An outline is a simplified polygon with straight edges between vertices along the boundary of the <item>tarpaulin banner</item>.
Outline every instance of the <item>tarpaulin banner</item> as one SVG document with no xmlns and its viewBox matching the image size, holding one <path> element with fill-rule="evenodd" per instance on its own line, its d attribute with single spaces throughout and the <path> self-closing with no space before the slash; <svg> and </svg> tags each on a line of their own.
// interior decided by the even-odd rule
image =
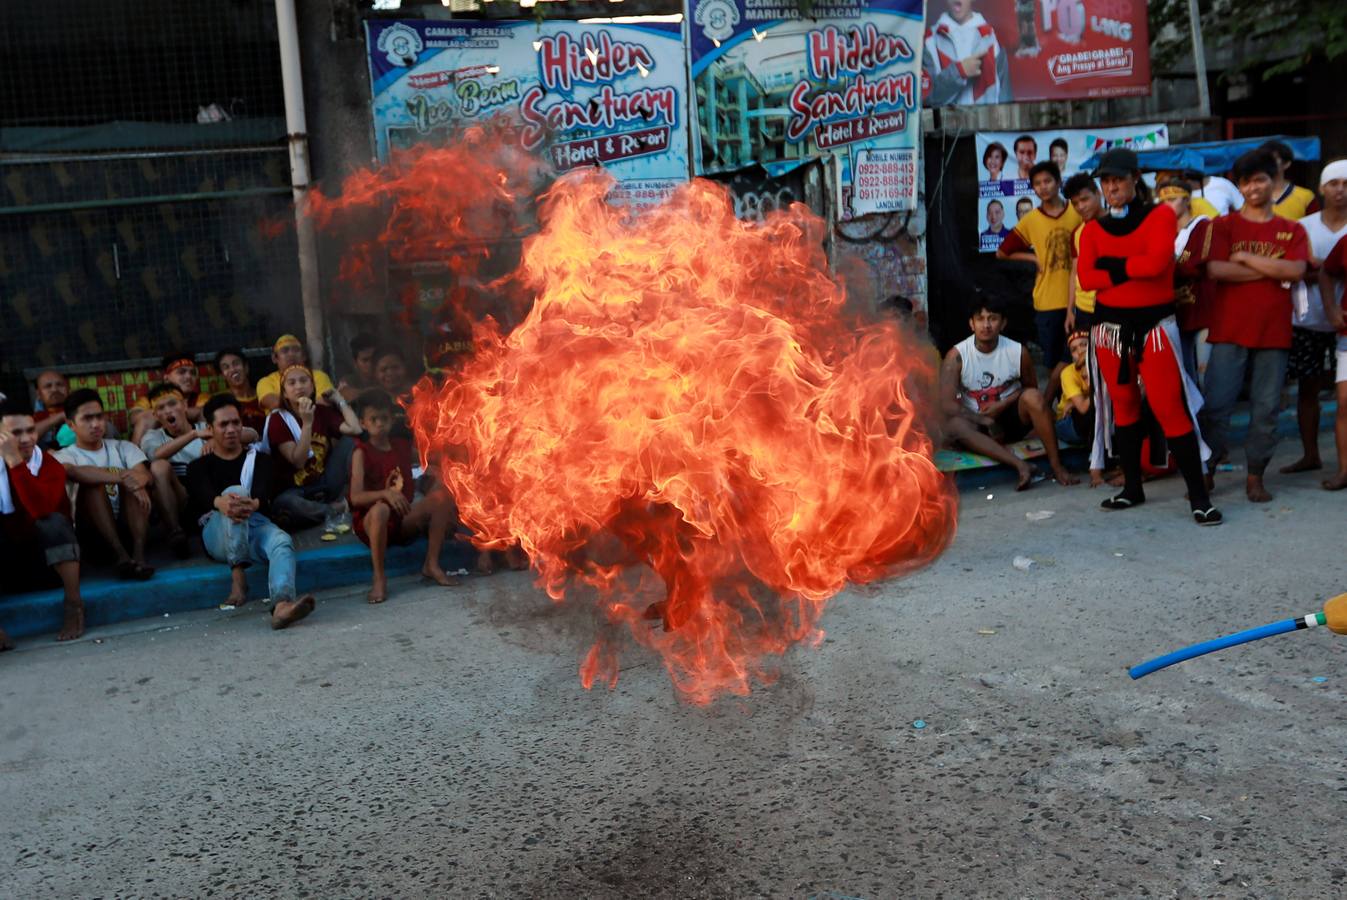
<svg viewBox="0 0 1347 900">
<path fill-rule="evenodd" d="M 654 203 L 688 178 L 687 76 L 680 24 L 667 23 L 631 25 L 562 22 L 448 20 L 426 21 L 370 20 L 366 24 L 377 155 L 385 161 L 391 150 L 425 140 L 442 140 L 457 128 L 504 113 L 516 124 L 522 147 L 545 156 L 558 173 L 580 166 L 600 164 L 620 182 L 611 196 L 616 203 Z"/>
<path fill-rule="evenodd" d="M 1063 182 L 1081 169 L 1081 165 L 1097 153 L 1116 147 L 1145 150 L 1169 146 L 1168 128 L 1162 124 L 1103 128 L 1026 132 L 978 132 L 975 137 L 977 166 L 979 251 L 985 253 L 994 252 L 1019 219 L 1038 204 L 1028 177 L 1029 170 L 1039 161 L 1055 162 L 1062 173 Z"/>
<path fill-rule="evenodd" d="M 922 77 L 924 104 L 929 107 L 1142 95 L 1150 93 L 1149 39 L 1146 3 L 1141 0 L 976 0 L 928 0 Z"/>
<path fill-rule="evenodd" d="M 688 0 L 691 73 L 696 88 L 695 155 L 698 173 L 724 172 L 757 163 L 772 173 L 823 153 L 839 156 L 843 196 L 838 210 L 842 218 L 912 209 L 916 204 L 919 145 L 920 55 L 923 24 L 922 0 L 821 0 L 812 5 L 813 18 L 803 18 L 797 0 Z"/>
</svg>

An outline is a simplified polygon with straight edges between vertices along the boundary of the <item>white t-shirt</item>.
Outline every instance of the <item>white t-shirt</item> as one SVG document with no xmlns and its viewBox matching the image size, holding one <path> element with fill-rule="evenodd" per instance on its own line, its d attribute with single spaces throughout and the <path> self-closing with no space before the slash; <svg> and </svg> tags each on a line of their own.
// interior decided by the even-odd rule
<svg viewBox="0 0 1347 900">
<path fill-rule="evenodd" d="M 75 444 L 52 453 L 63 464 L 69 466 L 87 466 L 111 470 L 118 469 L 128 469 L 148 461 L 146 455 L 131 442 L 117 439 L 105 439 L 101 448 L 97 450 L 86 450 Z M 120 485 L 115 483 L 105 485 L 114 513 L 120 510 Z"/>
<path fill-rule="evenodd" d="M 174 473 L 181 479 L 185 477 L 187 466 L 202 455 L 204 444 L 202 440 L 196 439 L 188 443 L 169 458 Z M 162 428 L 148 430 L 142 437 L 140 447 L 149 459 L 153 459 L 157 449 L 175 439 Z M 198 423 L 196 430 L 202 430 L 204 423 Z"/>
<path fill-rule="evenodd" d="M 961 396 L 965 406 L 975 412 L 979 412 L 989 404 L 997 401 L 1019 390 L 1021 383 L 1022 348 L 1019 343 L 1003 336 L 999 338 L 997 347 L 990 353 L 983 353 L 977 349 L 975 336 L 971 335 L 957 346 L 961 361 Z"/>
<path fill-rule="evenodd" d="M 1232 181 L 1220 176 L 1213 176 L 1205 182 L 1201 192 L 1203 197 L 1214 206 L 1220 215 L 1224 215 L 1232 211 L 1236 211 L 1242 208 L 1244 201 L 1243 197 L 1238 188 Z"/>
<path fill-rule="evenodd" d="M 1312 281 L 1298 283 L 1293 290 L 1293 325 L 1309 330 L 1329 332 L 1334 330 L 1325 316 L 1316 277 Z M 1340 239 L 1347 235 L 1347 224 L 1336 231 L 1330 231 L 1322 222 L 1322 213 L 1316 212 L 1298 221 L 1306 231 L 1310 242 L 1310 253 L 1317 261 L 1325 259 Z"/>
</svg>

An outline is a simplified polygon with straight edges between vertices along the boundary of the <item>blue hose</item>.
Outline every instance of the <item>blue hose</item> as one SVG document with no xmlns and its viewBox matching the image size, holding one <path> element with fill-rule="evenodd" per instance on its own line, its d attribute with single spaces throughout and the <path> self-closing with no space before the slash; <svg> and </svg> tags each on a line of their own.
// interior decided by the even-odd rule
<svg viewBox="0 0 1347 900">
<path fill-rule="evenodd" d="M 1132 679 L 1138 679 L 1158 670 L 1195 657 L 1251 641 L 1296 630 L 1298 626 L 1298 619 L 1291 618 L 1186 647 L 1158 657 L 1133 667 L 1128 671 Z"/>
</svg>

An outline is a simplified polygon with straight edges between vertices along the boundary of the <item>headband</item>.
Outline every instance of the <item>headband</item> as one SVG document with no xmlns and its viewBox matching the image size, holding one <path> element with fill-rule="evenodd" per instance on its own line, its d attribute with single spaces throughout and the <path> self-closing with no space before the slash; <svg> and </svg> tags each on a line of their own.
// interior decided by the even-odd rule
<svg viewBox="0 0 1347 900">
<path fill-rule="evenodd" d="M 277 339 L 273 346 L 273 351 L 280 349 L 281 347 L 293 344 L 302 346 L 301 341 L 295 336 L 291 334 L 284 334 Z"/>
<path fill-rule="evenodd" d="M 1191 197 L 1191 191 L 1184 187 L 1172 183 L 1158 189 L 1157 196 L 1161 201 L 1165 201 L 1182 197 L 1186 198 Z"/>
<path fill-rule="evenodd" d="M 312 372 L 306 365 L 300 364 L 293 364 L 281 370 L 279 374 L 279 379 L 282 386 L 288 373 L 296 369 L 301 370 L 308 374 L 311 380 L 313 377 Z"/>
<path fill-rule="evenodd" d="M 1338 159 L 1327 164 L 1323 169 L 1320 178 L 1320 187 L 1330 181 L 1340 179 L 1347 179 L 1347 159 Z"/>
<path fill-rule="evenodd" d="M 1089 332 L 1086 330 L 1078 330 L 1071 333 L 1068 338 L 1068 345 L 1077 339 L 1082 339 L 1089 340 Z"/>
<path fill-rule="evenodd" d="M 180 390 L 174 387 L 169 390 L 164 391 L 156 395 L 155 402 L 164 397 L 175 396 L 181 401 L 185 402 L 186 399 L 184 394 Z"/>
<path fill-rule="evenodd" d="M 181 367 L 187 367 L 196 368 L 196 364 L 193 359 L 186 357 L 182 357 L 172 361 L 162 369 L 165 374 L 175 370 Z"/>
</svg>

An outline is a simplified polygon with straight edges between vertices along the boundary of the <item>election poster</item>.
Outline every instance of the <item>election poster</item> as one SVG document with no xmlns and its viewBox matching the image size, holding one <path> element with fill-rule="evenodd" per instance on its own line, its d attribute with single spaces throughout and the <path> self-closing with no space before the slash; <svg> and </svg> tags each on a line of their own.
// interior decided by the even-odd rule
<svg viewBox="0 0 1347 900">
<path fill-rule="evenodd" d="M 1149 36 L 1146 3 L 1141 0 L 927 0 L 927 25 L 922 66 L 923 103 L 929 107 L 1144 95 L 1150 92 Z"/>
<path fill-rule="evenodd" d="M 977 166 L 979 253 L 993 253 L 1017 222 L 1039 203 L 1030 183 L 1029 172 L 1039 162 L 1049 161 L 1057 165 L 1063 181 L 1081 170 L 1081 165 L 1094 155 L 1115 147 L 1126 147 L 1137 151 L 1169 146 L 1168 129 L 1162 124 L 1102 128 L 1024 132 L 979 132 L 975 138 Z"/>
<path fill-rule="evenodd" d="M 812 5 L 812 18 L 804 17 L 796 0 L 688 0 L 689 54 L 696 99 L 694 157 L 699 175 L 731 171 L 757 163 L 774 176 L 827 153 L 838 157 L 841 179 L 840 218 L 847 219 L 873 213 L 911 210 L 916 205 L 920 131 L 920 55 L 923 20 L 922 0 L 820 0 Z"/>
<path fill-rule="evenodd" d="M 567 21 L 371 20 L 366 23 L 377 155 L 385 161 L 392 150 L 423 141 L 445 141 L 456 129 L 500 115 L 508 116 L 522 148 L 544 156 L 558 174 L 580 166 L 601 165 L 619 181 L 610 197 L 615 203 L 643 205 L 657 202 L 688 178 L 687 73 L 679 23 L 589 24 Z"/>
</svg>

